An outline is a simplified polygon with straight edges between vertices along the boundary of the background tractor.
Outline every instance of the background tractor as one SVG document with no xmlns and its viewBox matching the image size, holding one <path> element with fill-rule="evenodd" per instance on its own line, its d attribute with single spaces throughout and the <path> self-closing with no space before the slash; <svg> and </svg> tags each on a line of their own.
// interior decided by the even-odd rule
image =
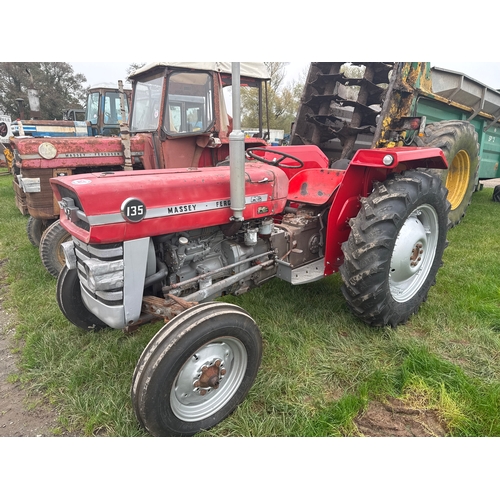
<svg viewBox="0 0 500 500">
<path fill-rule="evenodd" d="M 120 122 L 128 119 L 128 115 L 131 90 L 130 85 L 125 86 L 122 91 L 126 97 L 123 104 L 125 111 L 121 111 L 121 96 L 118 85 L 102 83 L 90 87 L 87 97 L 84 120 L 72 120 L 68 118 L 79 118 L 77 110 L 65 110 L 65 120 L 30 120 L 18 119 L 11 123 L 9 132 L 4 143 L 4 155 L 8 156 L 8 164 L 14 174 L 13 185 L 17 207 L 25 215 L 29 215 L 27 226 L 27 235 L 33 245 L 39 247 L 45 230 L 58 219 L 58 207 L 54 205 L 52 194 L 46 175 L 67 175 L 71 169 L 54 167 L 45 163 L 52 156 L 50 143 L 47 139 L 94 137 L 120 135 Z M 59 258 L 61 252 L 55 251 L 46 243 L 41 248 L 42 261 L 50 272 L 55 273 L 60 269 Z M 23 150 L 37 150 L 38 158 L 31 164 L 37 163 L 36 171 L 31 169 L 27 161 L 23 161 Z M 67 236 L 56 229 L 56 241 Z M 47 171 L 41 170 L 48 167 Z M 79 149 L 75 149 L 75 155 Z"/>
</svg>

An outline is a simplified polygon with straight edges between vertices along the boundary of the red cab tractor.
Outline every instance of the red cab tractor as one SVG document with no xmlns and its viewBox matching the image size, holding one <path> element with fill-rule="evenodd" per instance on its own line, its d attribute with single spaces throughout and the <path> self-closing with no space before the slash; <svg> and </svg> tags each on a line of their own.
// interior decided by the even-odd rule
<svg viewBox="0 0 500 500">
<path fill-rule="evenodd" d="M 355 316 L 373 326 L 404 324 L 419 308 L 435 281 L 446 245 L 450 205 L 440 179 L 421 169 L 448 167 L 441 149 L 411 147 L 358 150 L 345 170 L 329 169 L 329 160 L 316 145 L 244 148 L 239 118 L 239 94 L 233 93 L 234 129 L 230 136 L 230 163 L 212 167 L 87 174 L 50 180 L 61 210 L 61 224 L 73 237 L 63 245 L 67 262 L 57 281 L 57 301 L 67 320 L 82 329 L 132 329 L 151 320 L 167 321 L 142 352 L 133 375 L 131 394 L 135 413 L 140 424 L 155 436 L 192 435 L 217 424 L 240 404 L 255 381 L 262 355 L 261 331 L 249 314 L 238 306 L 214 300 L 224 294 L 242 294 L 276 276 L 296 286 L 318 280 L 337 271 L 341 273 L 343 294 Z M 233 79 L 239 80 L 239 64 L 233 63 Z"/>
</svg>

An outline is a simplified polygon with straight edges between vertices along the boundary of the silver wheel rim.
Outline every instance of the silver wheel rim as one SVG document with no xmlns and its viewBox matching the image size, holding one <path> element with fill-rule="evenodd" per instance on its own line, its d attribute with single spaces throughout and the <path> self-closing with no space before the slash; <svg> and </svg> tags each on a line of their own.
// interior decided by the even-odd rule
<svg viewBox="0 0 500 500">
<path fill-rule="evenodd" d="M 402 303 L 412 298 L 421 288 L 428 276 L 433 264 L 438 240 L 439 232 L 438 216 L 436 211 L 431 205 L 423 204 L 413 211 L 404 223 L 397 237 L 391 260 L 389 278 L 390 291 L 394 301 Z"/>
<path fill-rule="evenodd" d="M 176 378 L 170 394 L 170 405 L 175 416 L 184 421 L 191 422 L 201 420 L 211 416 L 222 408 L 232 397 L 238 389 L 244 377 L 248 359 L 246 350 L 242 342 L 232 337 L 221 337 L 200 347 L 183 365 Z M 218 388 L 198 384 L 203 374 L 205 368 L 217 372 Z"/>
</svg>

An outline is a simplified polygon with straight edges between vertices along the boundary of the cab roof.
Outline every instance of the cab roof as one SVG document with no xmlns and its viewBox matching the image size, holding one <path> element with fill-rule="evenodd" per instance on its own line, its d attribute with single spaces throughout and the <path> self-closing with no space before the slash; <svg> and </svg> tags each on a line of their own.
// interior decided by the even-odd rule
<svg viewBox="0 0 500 500">
<path fill-rule="evenodd" d="M 145 65 L 131 74 L 128 78 L 134 78 L 155 68 L 166 67 L 171 67 L 184 68 L 213 71 L 230 75 L 232 72 L 232 62 L 152 62 Z M 264 63 L 258 62 L 240 62 L 240 75 L 242 76 L 254 78 L 262 80 L 270 80 L 270 76 Z"/>
<path fill-rule="evenodd" d="M 90 91 L 96 89 L 117 90 L 118 90 L 118 82 L 114 83 L 110 82 L 102 82 L 91 85 L 89 89 Z M 124 81 L 123 86 L 124 90 L 131 90 L 132 88 L 131 84 Z"/>
</svg>

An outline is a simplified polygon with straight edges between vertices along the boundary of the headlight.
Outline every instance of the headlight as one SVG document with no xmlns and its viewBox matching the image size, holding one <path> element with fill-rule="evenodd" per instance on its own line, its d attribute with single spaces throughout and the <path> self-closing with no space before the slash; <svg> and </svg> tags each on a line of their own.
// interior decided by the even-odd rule
<svg viewBox="0 0 500 500">
<path fill-rule="evenodd" d="M 57 154 L 57 150 L 56 147 L 52 144 L 48 142 L 45 142 L 39 145 L 38 151 L 41 157 L 45 159 L 51 159 L 55 158 Z"/>
<path fill-rule="evenodd" d="M 384 165 L 389 166 L 393 164 L 394 162 L 394 157 L 391 155 L 385 155 L 382 161 Z"/>
</svg>

